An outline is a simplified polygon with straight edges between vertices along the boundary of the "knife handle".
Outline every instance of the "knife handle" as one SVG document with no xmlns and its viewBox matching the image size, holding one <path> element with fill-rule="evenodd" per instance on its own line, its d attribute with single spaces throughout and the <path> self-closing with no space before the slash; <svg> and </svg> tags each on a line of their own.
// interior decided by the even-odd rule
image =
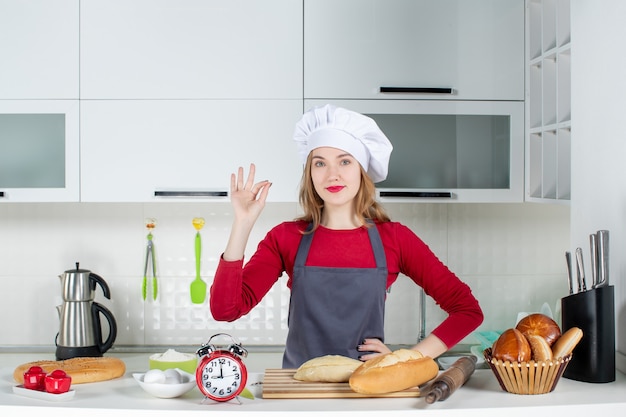
<svg viewBox="0 0 626 417">
<path fill-rule="evenodd" d="M 574 289 L 573 278 L 572 269 L 571 252 L 567 251 L 566 250 L 565 255 L 567 268 L 568 278 L 569 294 L 573 294 L 574 293 Z"/>
<path fill-rule="evenodd" d="M 579 292 L 586 291 L 586 287 L 584 267 L 583 260 L 582 248 L 578 247 L 576 250 L 576 260 L 577 268 L 578 290 Z"/>
<path fill-rule="evenodd" d="M 598 255 L 598 280 L 596 286 L 604 286 L 608 285 L 609 275 L 609 230 L 599 230 L 597 233 Z"/>
<path fill-rule="evenodd" d="M 590 234 L 589 238 L 590 240 L 590 263 L 592 282 L 591 281 L 592 288 L 596 286 L 598 282 L 598 253 L 597 234 Z"/>
</svg>

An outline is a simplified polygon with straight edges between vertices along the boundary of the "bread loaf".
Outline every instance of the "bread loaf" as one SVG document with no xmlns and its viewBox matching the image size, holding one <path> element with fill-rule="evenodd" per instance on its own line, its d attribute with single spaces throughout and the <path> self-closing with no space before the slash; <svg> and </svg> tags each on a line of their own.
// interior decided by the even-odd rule
<svg viewBox="0 0 626 417">
<path fill-rule="evenodd" d="M 531 350 L 531 355 L 533 360 L 538 361 L 547 361 L 552 360 L 553 356 L 552 350 L 545 339 L 540 335 L 525 335 L 529 343 Z"/>
<path fill-rule="evenodd" d="M 400 349 L 395 351 L 379 356 L 364 363 L 352 373 L 349 379 L 349 384 L 353 391 L 364 394 L 383 394 L 401 391 L 421 385 L 438 376 L 438 366 L 432 358 L 423 356 L 420 352 L 408 349 Z"/>
<path fill-rule="evenodd" d="M 560 358 L 569 355 L 580 341 L 583 336 L 583 332 L 580 328 L 576 327 L 572 327 L 562 334 L 560 338 L 556 341 L 552 347 L 553 355 L 554 358 Z"/>
<path fill-rule="evenodd" d="M 546 315 L 539 313 L 533 313 L 521 319 L 516 326 L 516 329 L 526 336 L 531 335 L 538 335 L 545 338 L 549 346 L 552 346 L 557 339 L 561 336 L 561 332 L 559 326 L 553 319 Z"/>
<path fill-rule="evenodd" d="M 13 376 L 14 380 L 20 384 L 23 383 L 24 374 L 31 366 L 40 366 L 47 374 L 57 369 L 65 371 L 72 379 L 72 384 L 77 384 L 95 382 L 108 380 L 123 376 L 126 370 L 125 364 L 122 360 L 112 357 L 78 357 L 60 361 L 44 360 L 27 363 L 18 366 L 14 371 Z"/>
<path fill-rule="evenodd" d="M 300 381 L 321 382 L 348 382 L 349 378 L 353 371 L 363 364 L 361 361 L 340 355 L 327 355 L 320 357 L 314 358 L 301 365 L 296 371 L 293 378 Z"/>
<path fill-rule="evenodd" d="M 503 361 L 518 362 L 522 362 L 530 360 L 532 355 L 530 345 L 525 336 L 518 330 L 514 328 L 511 328 L 504 331 L 494 343 L 492 350 L 492 357 Z"/>
</svg>

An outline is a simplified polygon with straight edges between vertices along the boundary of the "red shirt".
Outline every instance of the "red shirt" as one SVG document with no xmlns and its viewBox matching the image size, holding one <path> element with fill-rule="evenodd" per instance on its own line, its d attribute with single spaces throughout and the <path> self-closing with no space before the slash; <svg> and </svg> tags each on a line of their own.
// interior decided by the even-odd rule
<svg viewBox="0 0 626 417">
<path fill-rule="evenodd" d="M 376 223 L 385 250 L 388 272 L 387 289 L 395 282 L 399 273 L 407 276 L 423 289 L 449 315 L 432 333 L 444 342 L 450 349 L 480 325 L 483 319 L 483 314 L 478 302 L 471 292 L 470 288 L 445 266 L 419 237 L 407 227 L 397 222 Z M 231 262 L 220 260 L 211 289 L 210 306 L 213 317 L 219 321 L 233 321 L 246 314 L 259 303 L 284 272 L 288 275 L 287 287 L 291 288 L 291 280 L 295 258 L 306 222 L 284 222 L 273 228 L 259 244 L 257 250 L 245 265 L 243 260 Z M 367 230 L 363 227 L 349 230 L 334 230 L 319 226 L 315 233 L 306 263 L 307 266 L 372 268 L 376 266 Z"/>
</svg>

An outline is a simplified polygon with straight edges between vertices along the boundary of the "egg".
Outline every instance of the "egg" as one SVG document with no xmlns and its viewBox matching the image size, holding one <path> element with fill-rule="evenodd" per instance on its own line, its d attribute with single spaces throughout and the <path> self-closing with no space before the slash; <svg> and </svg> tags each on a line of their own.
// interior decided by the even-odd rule
<svg viewBox="0 0 626 417">
<path fill-rule="evenodd" d="M 143 381 L 144 382 L 148 384 L 161 383 L 165 383 L 166 381 L 166 375 L 164 371 L 156 369 L 155 369 L 147 371 L 144 376 Z"/>
<path fill-rule="evenodd" d="M 179 384 L 183 382 L 182 380 L 182 376 L 177 370 L 173 369 L 168 369 L 164 371 L 164 373 L 166 378 L 165 381 L 166 384 Z"/>
</svg>

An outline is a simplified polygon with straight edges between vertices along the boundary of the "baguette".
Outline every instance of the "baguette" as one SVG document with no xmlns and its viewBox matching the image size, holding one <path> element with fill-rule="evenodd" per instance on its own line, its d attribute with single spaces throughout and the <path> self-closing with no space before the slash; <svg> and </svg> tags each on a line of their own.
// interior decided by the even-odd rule
<svg viewBox="0 0 626 417">
<path fill-rule="evenodd" d="M 31 366 L 40 366 L 46 373 L 50 373 L 55 370 L 59 369 L 65 371 L 72 379 L 72 384 L 77 384 L 95 382 L 108 380 L 123 376 L 126 370 L 125 364 L 122 360 L 112 357 L 78 357 L 60 361 L 44 360 L 26 363 L 18 366 L 14 371 L 13 376 L 14 380 L 20 384 L 24 383 L 24 374 Z"/>
<path fill-rule="evenodd" d="M 293 378 L 300 381 L 319 382 L 348 382 L 349 378 L 353 371 L 364 363 L 352 358 L 339 355 L 327 355 L 325 356 L 317 357 L 309 360 L 302 364 L 296 371 Z"/>
<path fill-rule="evenodd" d="M 554 358 L 559 358 L 564 357 L 570 354 L 583 337 L 583 333 L 581 329 L 577 327 L 573 327 L 569 329 L 558 338 L 552 347 L 553 355 Z"/>
<path fill-rule="evenodd" d="M 354 392 L 365 394 L 383 394 L 400 391 L 421 385 L 435 378 L 438 374 L 439 368 L 435 361 L 430 357 L 426 357 L 414 350 L 406 349 L 400 349 L 395 351 L 379 356 L 364 363 L 352 373 L 349 379 L 349 385 Z"/>
</svg>

